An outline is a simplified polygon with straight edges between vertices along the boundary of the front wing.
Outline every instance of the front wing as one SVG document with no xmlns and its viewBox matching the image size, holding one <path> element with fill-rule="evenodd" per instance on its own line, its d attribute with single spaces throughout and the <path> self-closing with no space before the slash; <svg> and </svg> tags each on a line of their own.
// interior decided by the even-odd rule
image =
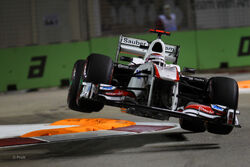
<svg viewBox="0 0 250 167">
<path fill-rule="evenodd" d="M 84 85 L 83 90 L 80 96 L 80 98 L 90 99 L 104 102 L 105 105 L 116 106 L 116 107 L 125 108 L 125 112 L 131 114 L 139 116 L 145 117 L 162 120 L 167 120 L 171 117 L 181 118 L 185 119 L 194 120 L 199 120 L 208 121 L 217 124 L 223 124 L 237 127 L 241 127 L 240 126 L 237 116 L 240 114 L 238 110 L 228 109 L 227 107 L 213 104 L 211 104 L 211 108 L 219 110 L 223 110 L 224 114 L 212 114 L 203 109 L 202 110 L 202 106 L 196 109 L 194 109 L 179 107 L 176 111 L 165 108 L 143 105 L 138 104 L 134 98 L 133 94 L 128 91 L 116 88 L 115 86 L 99 84 L 99 85 L 84 82 L 83 85 Z"/>
</svg>

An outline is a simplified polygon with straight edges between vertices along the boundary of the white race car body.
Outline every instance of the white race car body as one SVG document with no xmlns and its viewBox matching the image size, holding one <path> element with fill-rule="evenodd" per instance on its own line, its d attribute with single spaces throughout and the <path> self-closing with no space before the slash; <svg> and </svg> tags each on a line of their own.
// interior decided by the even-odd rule
<svg viewBox="0 0 250 167">
<path fill-rule="evenodd" d="M 180 47 L 175 45 L 165 44 L 161 39 L 161 35 L 165 34 L 169 35 L 169 33 L 158 30 L 150 30 L 159 34 L 158 38 L 151 42 L 145 40 L 128 37 L 120 36 L 116 56 L 116 62 L 112 64 L 112 60 L 103 55 L 90 55 L 87 60 L 82 61 L 84 67 L 80 69 L 80 85 L 76 90 L 75 97 L 71 96 L 72 90 L 69 91 L 68 102 L 72 99 L 76 107 L 68 106 L 72 109 L 84 112 L 98 111 L 102 107 L 95 107 L 103 104 L 108 105 L 126 108 L 127 113 L 147 117 L 158 119 L 167 119 L 171 116 L 180 118 L 182 128 L 194 131 L 203 131 L 205 129 L 204 124 L 207 124 L 207 130 L 213 133 L 227 134 L 231 132 L 231 127 L 240 127 L 237 116 L 240 112 L 237 110 L 238 100 L 238 88 L 237 84 L 233 79 L 222 77 L 213 77 L 209 79 L 183 75 L 177 63 Z M 132 57 L 120 56 L 120 53 L 132 54 L 138 57 Z M 130 62 L 127 65 L 119 63 L 119 60 Z M 233 96 L 223 99 L 221 93 L 226 92 L 225 96 Z M 220 126 L 222 130 L 214 128 L 214 124 Z M 192 72 L 194 69 L 185 69 L 184 72 Z M 185 121 L 191 124 L 186 126 Z M 193 120 L 195 124 L 193 124 L 190 120 Z M 202 127 L 197 130 L 197 126 Z M 108 65 L 102 62 L 106 61 Z M 226 82 L 226 86 L 222 85 Z M 107 77 L 102 77 L 107 74 Z M 227 130 L 223 129 L 225 126 Z"/>
</svg>

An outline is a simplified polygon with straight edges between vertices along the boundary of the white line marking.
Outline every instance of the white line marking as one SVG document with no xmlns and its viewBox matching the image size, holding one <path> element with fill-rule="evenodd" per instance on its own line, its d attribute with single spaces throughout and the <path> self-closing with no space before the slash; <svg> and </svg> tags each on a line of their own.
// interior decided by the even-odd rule
<svg viewBox="0 0 250 167">
<path fill-rule="evenodd" d="M 52 126 L 48 124 L 24 124 L 22 125 L 0 125 L 0 138 L 7 138 L 20 136 L 27 133 L 38 130 L 51 129 L 62 128 L 78 126 L 78 125 L 59 126 L 57 125 Z"/>
<path fill-rule="evenodd" d="M 250 88 L 239 88 L 239 93 L 242 94 L 250 94 Z"/>
</svg>

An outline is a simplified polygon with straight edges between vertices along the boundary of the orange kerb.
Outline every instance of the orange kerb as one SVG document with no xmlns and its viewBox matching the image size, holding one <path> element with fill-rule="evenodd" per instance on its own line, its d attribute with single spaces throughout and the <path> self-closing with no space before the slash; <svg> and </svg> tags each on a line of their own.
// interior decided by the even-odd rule
<svg viewBox="0 0 250 167">
<path fill-rule="evenodd" d="M 250 88 L 250 80 L 245 80 L 247 81 L 239 81 L 238 84 L 239 88 Z"/>
<path fill-rule="evenodd" d="M 109 119 L 102 118 L 84 119 L 85 118 L 81 119 L 74 118 L 72 119 L 67 119 L 58 121 L 51 124 L 49 124 L 54 126 L 59 125 L 75 125 L 75 127 L 61 128 L 53 129 L 39 130 L 27 133 L 21 136 L 22 137 L 34 137 L 43 136 L 58 135 L 63 134 L 76 133 L 92 131 L 105 130 L 110 130 L 116 128 L 131 126 L 137 124 L 134 122 L 129 121 L 125 120 Z"/>
</svg>

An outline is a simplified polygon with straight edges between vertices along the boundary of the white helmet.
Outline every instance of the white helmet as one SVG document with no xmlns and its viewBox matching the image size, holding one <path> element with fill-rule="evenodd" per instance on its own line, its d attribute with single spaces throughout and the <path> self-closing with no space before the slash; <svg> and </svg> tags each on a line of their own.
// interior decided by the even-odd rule
<svg viewBox="0 0 250 167">
<path fill-rule="evenodd" d="M 151 62 L 149 61 L 153 62 L 158 65 L 163 66 L 165 65 L 165 60 L 164 56 L 161 55 L 163 54 L 157 53 L 153 53 L 147 57 L 146 62 Z"/>
</svg>

